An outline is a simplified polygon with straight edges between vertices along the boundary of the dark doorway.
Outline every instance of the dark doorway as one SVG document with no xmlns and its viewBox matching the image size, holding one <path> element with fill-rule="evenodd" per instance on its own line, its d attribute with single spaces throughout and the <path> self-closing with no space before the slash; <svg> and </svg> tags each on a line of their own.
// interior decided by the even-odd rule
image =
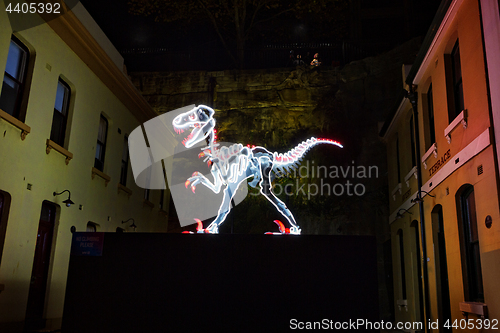
<svg viewBox="0 0 500 333">
<path fill-rule="evenodd" d="M 38 230 L 30 285 L 25 323 L 25 330 L 31 330 L 44 328 L 45 324 L 43 317 L 44 313 L 45 302 L 48 277 L 51 255 L 52 243 L 54 230 L 56 210 L 56 206 L 47 202 L 43 202 L 42 207 Z"/>
<path fill-rule="evenodd" d="M 477 217 L 475 204 L 474 187 L 468 184 L 461 187 L 457 193 L 457 206 L 459 209 L 459 232 L 461 245 L 462 265 L 462 269 L 464 284 L 464 293 L 466 301 L 475 302 L 484 302 L 484 297 L 480 253 L 479 238 L 477 224 Z"/>
<path fill-rule="evenodd" d="M 414 245 L 413 250 L 415 250 L 413 260 L 415 261 L 416 265 L 417 272 L 416 281 L 418 285 L 418 304 L 416 304 L 415 310 L 419 309 L 418 310 L 417 315 L 417 321 L 422 323 L 422 316 L 424 312 L 423 289 L 423 284 L 422 264 L 420 244 L 419 230 L 418 221 L 414 220 L 411 224 L 412 233 L 414 238 Z"/>
<path fill-rule="evenodd" d="M 3 250 L 7 224 L 9 208 L 10 204 L 10 196 L 7 192 L 0 191 L 0 265 L 1 263 Z"/>
<path fill-rule="evenodd" d="M 447 260 L 444 227 L 442 205 L 438 205 L 432 210 L 433 229 L 435 230 L 434 235 L 434 240 L 437 251 L 435 255 L 438 285 L 437 287 L 438 297 L 438 306 L 439 322 L 443 323 L 451 319 L 451 310 L 449 288 L 447 266 Z M 451 332 L 451 328 L 446 328 L 441 325 L 443 332 Z"/>
</svg>

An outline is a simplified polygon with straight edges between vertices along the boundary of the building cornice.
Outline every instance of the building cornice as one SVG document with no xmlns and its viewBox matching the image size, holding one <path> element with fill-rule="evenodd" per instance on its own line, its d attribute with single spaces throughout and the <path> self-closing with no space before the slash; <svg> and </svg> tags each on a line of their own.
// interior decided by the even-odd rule
<svg viewBox="0 0 500 333">
<path fill-rule="evenodd" d="M 72 11 L 68 11 L 65 7 L 65 13 L 54 19 L 48 19 L 47 23 L 75 53 L 97 76 L 110 90 L 131 112 L 140 122 L 144 122 L 156 116 L 158 116 L 122 70 L 118 68 L 112 60 Z"/>
<path fill-rule="evenodd" d="M 423 73 L 418 73 L 427 68 L 428 63 L 433 57 L 432 51 L 435 52 L 435 48 L 438 38 L 443 35 L 442 32 L 447 30 L 446 29 L 445 25 L 451 23 L 449 19 L 453 8 L 458 8 L 460 3 L 464 0 L 443 0 L 440 5 L 431 25 L 425 37 L 420 50 L 406 79 L 406 83 L 409 85 L 417 83 Z M 419 75 L 419 79 L 417 79 L 417 75 Z"/>
</svg>

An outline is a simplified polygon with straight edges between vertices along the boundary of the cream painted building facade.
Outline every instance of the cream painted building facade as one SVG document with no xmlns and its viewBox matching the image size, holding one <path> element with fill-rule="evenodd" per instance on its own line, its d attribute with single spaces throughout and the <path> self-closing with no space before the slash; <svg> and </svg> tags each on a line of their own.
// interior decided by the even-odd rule
<svg viewBox="0 0 500 333">
<path fill-rule="evenodd" d="M 381 132 L 387 145 L 390 199 L 390 218 L 393 262 L 395 322 L 411 323 L 424 321 L 438 324 L 424 330 L 436 332 L 469 330 L 474 331 L 496 331 L 500 326 L 500 289 L 498 282 L 500 275 L 500 219 L 498 158 L 497 154 L 500 106 L 498 102 L 499 62 L 499 39 L 493 38 L 500 35 L 500 14 L 498 1 L 476 0 L 444 0 L 414 64 L 403 68 L 404 88 L 409 92 L 389 117 Z M 423 327 L 407 325 L 403 331 L 420 331 Z M 486 318 L 490 324 L 486 327 Z"/>
<path fill-rule="evenodd" d="M 57 329 L 61 326 L 72 235 L 71 230 L 104 232 L 133 231 L 132 221 L 139 232 L 167 232 L 168 192 L 155 191 L 147 192 L 135 185 L 128 159 L 127 134 L 156 115 L 135 88 L 127 76 L 121 57 L 80 3 L 58 19 L 15 33 L 6 14 L 4 2 L 0 2 L 0 78 L 3 83 L 0 99 L 0 244 L 0 332 L 22 332 L 27 321 L 31 328 Z M 73 204 L 69 208 L 62 202 L 68 199 L 69 192 L 53 195 L 69 189 Z M 131 217 L 135 220 L 121 224 Z"/>
</svg>

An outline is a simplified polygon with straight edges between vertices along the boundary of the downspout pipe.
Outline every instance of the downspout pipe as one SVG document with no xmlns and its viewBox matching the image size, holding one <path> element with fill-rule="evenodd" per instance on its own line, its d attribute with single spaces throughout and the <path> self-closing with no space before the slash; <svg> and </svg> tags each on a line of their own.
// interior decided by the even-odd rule
<svg viewBox="0 0 500 333">
<path fill-rule="evenodd" d="M 427 321 L 430 320 L 430 301 L 429 296 L 428 273 L 428 267 L 425 225 L 423 203 L 421 200 L 419 203 L 419 209 L 422 255 L 422 270 L 424 290 L 425 315 L 424 322 L 424 326 L 425 332 L 428 332 Z M 415 143 L 416 155 L 416 163 L 418 194 L 420 197 L 422 186 L 422 182 L 420 162 L 421 158 L 420 153 L 419 126 L 418 109 L 418 95 L 413 85 L 409 85 L 409 91 L 407 96 L 412 106 L 414 122 Z"/>
</svg>

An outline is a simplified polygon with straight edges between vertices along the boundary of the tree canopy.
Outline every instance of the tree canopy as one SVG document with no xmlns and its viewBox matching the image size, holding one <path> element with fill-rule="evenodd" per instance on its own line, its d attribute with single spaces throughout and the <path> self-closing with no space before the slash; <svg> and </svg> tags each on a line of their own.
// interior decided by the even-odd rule
<svg viewBox="0 0 500 333">
<path fill-rule="evenodd" d="M 243 65 L 246 43 L 255 38 L 261 38 L 267 34 L 278 36 L 283 33 L 283 22 L 300 22 L 306 20 L 313 23 L 322 28 L 341 35 L 345 33 L 337 22 L 341 21 L 345 23 L 340 15 L 348 6 L 350 0 L 200 0 L 186 1 L 180 0 L 129 0 L 129 12 L 133 14 L 151 17 L 156 21 L 178 23 L 183 25 L 192 24 L 204 26 L 211 26 L 232 61 L 240 67 Z"/>
</svg>

